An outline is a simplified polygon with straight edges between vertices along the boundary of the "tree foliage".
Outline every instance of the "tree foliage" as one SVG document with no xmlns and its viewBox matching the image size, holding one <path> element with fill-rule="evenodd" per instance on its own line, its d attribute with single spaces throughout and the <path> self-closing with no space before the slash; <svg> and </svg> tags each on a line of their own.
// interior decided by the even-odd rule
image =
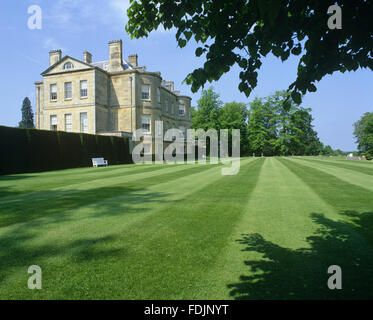
<svg viewBox="0 0 373 320">
<path fill-rule="evenodd" d="M 367 112 L 362 116 L 360 120 L 354 123 L 354 135 L 358 144 L 358 148 L 360 152 L 364 153 L 368 159 L 373 158 L 373 112 Z"/>
<path fill-rule="evenodd" d="M 316 82 L 321 80 L 325 75 L 337 72 L 354 71 L 360 68 L 373 68 L 372 54 L 373 42 L 373 9 L 372 0 L 235 0 L 228 1 L 222 0 L 183 0 L 179 1 L 169 0 L 132 0 L 128 12 L 129 20 L 125 29 L 135 38 L 146 37 L 152 31 L 163 25 L 164 29 L 177 28 L 176 39 L 179 46 L 184 47 L 193 38 L 200 45 L 195 52 L 196 56 L 205 55 L 205 62 L 202 68 L 196 69 L 187 76 L 186 81 L 195 92 L 208 81 L 217 80 L 235 64 L 241 68 L 239 89 L 248 96 L 257 83 L 258 71 L 262 64 L 262 59 L 270 53 L 284 61 L 291 56 L 301 55 L 295 80 L 289 87 L 292 91 L 292 99 L 299 104 L 303 93 L 316 91 Z M 342 29 L 329 30 L 327 23 L 329 18 L 328 9 L 332 5 L 338 5 L 342 9 L 343 17 Z"/>
<path fill-rule="evenodd" d="M 311 109 L 302 107 L 293 101 L 288 91 L 278 91 L 275 94 L 265 98 L 256 98 L 250 105 L 248 120 L 248 138 L 249 148 L 251 152 L 257 155 L 318 155 L 323 147 L 317 136 L 312 124 L 313 119 L 310 113 Z"/>
<path fill-rule="evenodd" d="M 208 129 L 213 128 L 219 130 L 221 126 L 220 123 L 220 118 L 219 120 L 221 108 L 223 104 L 221 100 L 219 99 L 219 95 L 214 91 L 212 87 L 207 90 L 203 90 L 200 98 L 197 102 L 197 106 L 196 110 L 192 113 L 192 128 L 199 129 L 203 129 L 207 131 Z"/>
<path fill-rule="evenodd" d="M 240 142 L 241 155 L 246 155 L 250 154 L 270 156 L 279 155 L 314 155 L 323 154 L 323 145 L 320 141 L 313 127 L 312 123 L 313 119 L 310 113 L 311 109 L 302 107 L 293 101 L 288 91 L 280 91 L 266 98 L 256 98 L 249 104 L 250 108 L 248 110 L 246 104 L 234 102 L 224 104 L 220 101 L 219 96 L 211 87 L 207 90 L 203 90 L 197 104 L 192 113 L 192 128 L 208 130 L 209 129 L 228 129 L 229 135 L 229 151 L 231 148 L 231 137 L 232 129 L 240 129 L 241 144 Z"/>
<path fill-rule="evenodd" d="M 28 97 L 27 97 L 25 98 L 24 98 L 22 106 L 22 120 L 23 121 L 19 122 L 19 127 L 22 128 L 34 128 L 33 112 L 32 110 L 31 103 Z"/>
</svg>

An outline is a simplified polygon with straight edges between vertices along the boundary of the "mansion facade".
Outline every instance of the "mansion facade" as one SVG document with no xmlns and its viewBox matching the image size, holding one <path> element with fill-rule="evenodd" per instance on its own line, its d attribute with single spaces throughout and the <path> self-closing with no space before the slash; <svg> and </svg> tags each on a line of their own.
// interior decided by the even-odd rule
<svg viewBox="0 0 373 320">
<path fill-rule="evenodd" d="M 191 106 L 191 98 L 174 90 L 174 82 L 162 80 L 160 72 L 148 72 L 144 66 L 138 66 L 138 54 L 129 55 L 128 60 L 123 59 L 122 40 L 109 42 L 109 61 L 93 62 L 91 53 L 84 51 L 82 60 L 67 56 L 62 57 L 61 49 L 49 52 L 49 68 L 42 73 L 43 80 L 35 83 L 36 87 L 36 100 L 35 125 L 38 129 L 108 135 L 127 136 L 132 136 L 136 130 L 141 128 L 144 135 L 155 136 L 155 121 L 162 120 L 164 131 L 175 127 L 185 133 L 190 128 L 191 122 L 190 110 Z"/>
</svg>

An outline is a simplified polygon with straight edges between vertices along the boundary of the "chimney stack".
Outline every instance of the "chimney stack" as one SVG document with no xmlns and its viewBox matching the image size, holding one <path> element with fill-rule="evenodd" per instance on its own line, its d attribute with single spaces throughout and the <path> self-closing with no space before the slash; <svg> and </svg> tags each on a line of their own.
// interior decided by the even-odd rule
<svg viewBox="0 0 373 320">
<path fill-rule="evenodd" d="M 62 52 L 59 48 L 58 50 L 53 50 L 49 52 L 49 60 L 50 66 L 54 65 L 56 63 L 61 60 L 62 56 Z"/>
<path fill-rule="evenodd" d="M 86 63 L 91 64 L 92 62 L 92 54 L 87 51 L 84 51 L 83 54 L 83 59 L 85 60 L 82 60 Z"/>
<path fill-rule="evenodd" d="M 172 81 L 165 81 L 164 85 L 168 90 L 173 91 L 174 91 L 174 82 Z"/>
<path fill-rule="evenodd" d="M 123 69 L 122 63 L 123 63 L 122 42 L 122 40 L 118 40 L 114 41 L 110 41 L 109 44 L 109 70 L 107 71 L 111 72 L 122 71 Z"/>
<path fill-rule="evenodd" d="M 131 66 L 136 67 L 138 67 L 138 55 L 136 54 L 131 54 L 131 56 L 130 54 L 128 58 L 129 60 L 129 64 L 130 62 Z"/>
</svg>

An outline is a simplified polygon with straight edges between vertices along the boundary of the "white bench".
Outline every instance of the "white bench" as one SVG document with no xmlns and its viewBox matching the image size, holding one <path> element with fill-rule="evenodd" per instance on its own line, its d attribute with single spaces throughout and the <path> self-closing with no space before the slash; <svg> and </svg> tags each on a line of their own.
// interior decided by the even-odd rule
<svg viewBox="0 0 373 320">
<path fill-rule="evenodd" d="M 104 166 L 108 166 L 108 164 L 107 160 L 104 160 L 104 158 L 92 158 L 92 161 L 93 167 Z"/>
</svg>

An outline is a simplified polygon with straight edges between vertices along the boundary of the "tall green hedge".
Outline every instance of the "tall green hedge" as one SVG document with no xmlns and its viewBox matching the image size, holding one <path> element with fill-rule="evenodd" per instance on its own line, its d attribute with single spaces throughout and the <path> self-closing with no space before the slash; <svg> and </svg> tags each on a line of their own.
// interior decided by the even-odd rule
<svg viewBox="0 0 373 320">
<path fill-rule="evenodd" d="M 59 131 L 52 131 L 29 129 L 15 128 L 0 126 L 0 175 L 15 173 L 35 172 L 70 168 L 91 166 L 93 157 L 102 157 L 108 160 L 109 165 L 131 163 L 132 161 L 129 149 L 129 137 L 104 136 L 78 133 L 70 133 Z"/>
</svg>

